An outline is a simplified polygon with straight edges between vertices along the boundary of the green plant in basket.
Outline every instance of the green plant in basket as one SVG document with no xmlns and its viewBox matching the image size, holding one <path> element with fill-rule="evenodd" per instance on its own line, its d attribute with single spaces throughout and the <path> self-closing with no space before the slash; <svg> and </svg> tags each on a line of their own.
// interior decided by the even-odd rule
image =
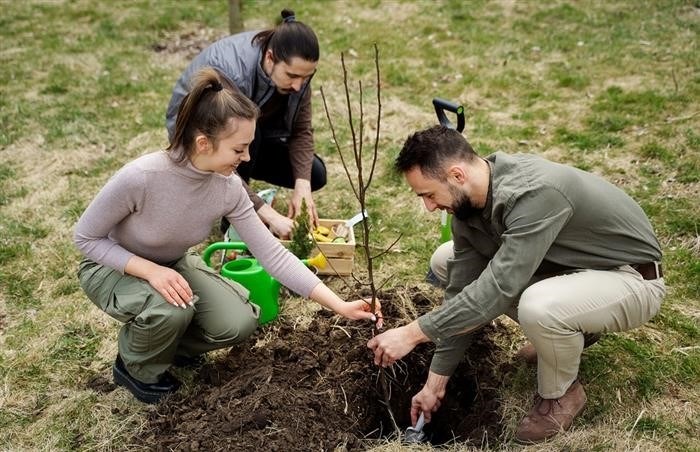
<svg viewBox="0 0 700 452">
<path fill-rule="evenodd" d="M 310 219 L 307 205 L 305 200 L 303 198 L 302 202 L 300 214 L 296 217 L 294 226 L 291 237 L 291 242 L 289 249 L 292 253 L 300 259 L 304 259 L 308 258 L 314 245 L 310 236 L 311 230 Z"/>
</svg>

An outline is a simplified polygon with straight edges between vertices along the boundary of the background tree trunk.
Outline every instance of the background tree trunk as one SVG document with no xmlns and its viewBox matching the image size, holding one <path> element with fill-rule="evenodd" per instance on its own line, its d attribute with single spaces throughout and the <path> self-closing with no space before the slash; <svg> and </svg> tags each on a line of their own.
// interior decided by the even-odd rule
<svg viewBox="0 0 700 452">
<path fill-rule="evenodd" d="M 242 9 L 241 0 L 229 0 L 229 28 L 230 34 L 235 34 L 244 31 L 244 25 L 242 17 Z"/>
</svg>

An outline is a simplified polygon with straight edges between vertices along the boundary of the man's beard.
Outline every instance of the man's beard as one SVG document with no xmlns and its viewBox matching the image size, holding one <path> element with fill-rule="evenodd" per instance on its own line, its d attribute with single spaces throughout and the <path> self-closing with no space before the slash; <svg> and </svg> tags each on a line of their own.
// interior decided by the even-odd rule
<svg viewBox="0 0 700 452">
<path fill-rule="evenodd" d="M 450 186 L 449 190 L 454 200 L 451 207 L 454 217 L 463 221 L 480 212 L 482 209 L 475 208 L 465 193 L 454 187 Z"/>
</svg>

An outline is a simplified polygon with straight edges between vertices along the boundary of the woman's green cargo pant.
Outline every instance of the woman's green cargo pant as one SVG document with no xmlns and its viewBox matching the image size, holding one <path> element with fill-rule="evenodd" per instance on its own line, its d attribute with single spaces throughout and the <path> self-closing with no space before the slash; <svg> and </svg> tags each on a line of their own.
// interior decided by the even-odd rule
<svg viewBox="0 0 700 452">
<path fill-rule="evenodd" d="M 135 378 L 145 383 L 155 383 L 172 364 L 175 356 L 192 357 L 214 350 L 230 346 L 240 342 L 252 334 L 258 325 L 259 308 L 248 301 L 248 290 L 239 284 L 222 277 L 204 263 L 200 257 L 193 253 L 189 253 L 170 266 L 186 279 L 194 294 L 194 306 L 184 309 L 170 304 L 146 281 L 85 259 L 80 264 L 78 274 L 81 286 L 91 301 L 110 316 L 124 324 L 119 332 L 118 349 L 129 373 Z"/>
</svg>

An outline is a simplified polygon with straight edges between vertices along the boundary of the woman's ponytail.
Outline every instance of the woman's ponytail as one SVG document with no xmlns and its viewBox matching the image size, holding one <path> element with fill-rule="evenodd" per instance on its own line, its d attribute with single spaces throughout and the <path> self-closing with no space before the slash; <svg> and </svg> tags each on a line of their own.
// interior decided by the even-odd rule
<svg viewBox="0 0 700 452">
<path fill-rule="evenodd" d="M 205 67 L 198 71 L 191 81 L 191 89 L 184 98 L 179 107 L 173 136 L 167 150 L 171 152 L 171 158 L 178 163 L 182 163 L 189 158 L 194 149 L 194 140 L 197 133 L 203 134 L 216 145 L 219 135 L 226 129 L 231 118 L 250 120 L 257 120 L 259 113 L 259 109 L 251 100 L 234 88 L 214 69 L 210 67 Z"/>
</svg>

